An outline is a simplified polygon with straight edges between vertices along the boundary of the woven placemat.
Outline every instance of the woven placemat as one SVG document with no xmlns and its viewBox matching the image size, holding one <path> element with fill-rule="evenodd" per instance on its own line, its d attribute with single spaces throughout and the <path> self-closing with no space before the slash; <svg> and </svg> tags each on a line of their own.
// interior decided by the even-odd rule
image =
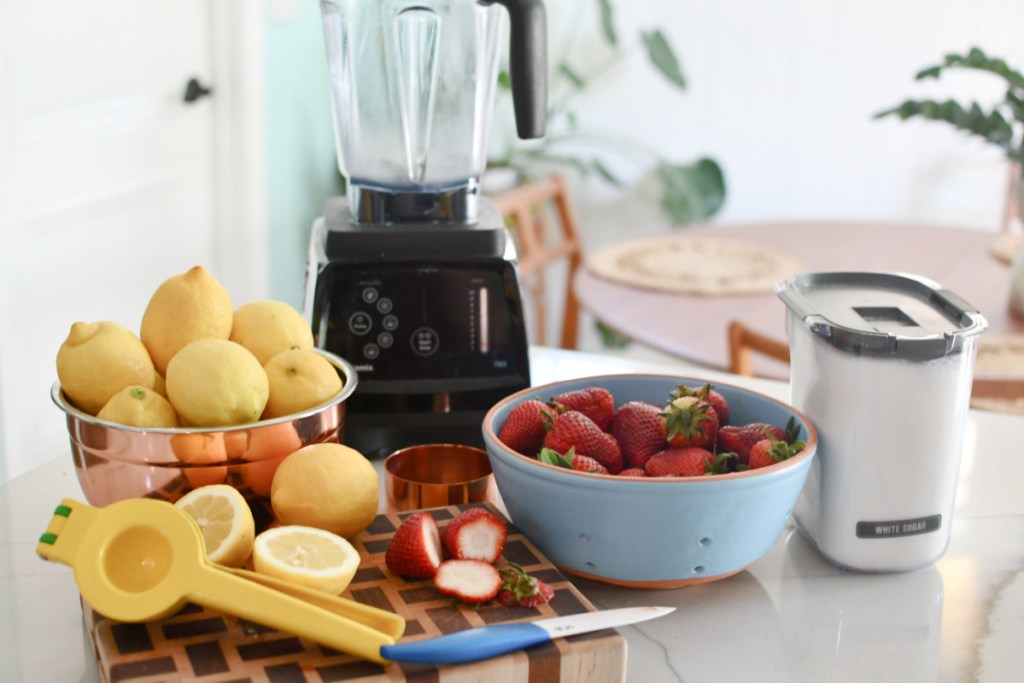
<svg viewBox="0 0 1024 683">
<path fill-rule="evenodd" d="M 784 252 L 759 244 L 729 239 L 673 234 L 616 244 L 596 252 L 587 259 L 587 268 L 597 276 L 627 285 L 666 292 L 714 296 L 766 294 L 772 292 L 775 284 L 806 270 L 800 260 Z"/>
<path fill-rule="evenodd" d="M 1001 377 L 1012 378 L 1024 378 L 1024 334 L 1002 334 L 1000 335 L 984 335 L 979 339 L 975 364 L 975 376 L 995 378 Z"/>
</svg>

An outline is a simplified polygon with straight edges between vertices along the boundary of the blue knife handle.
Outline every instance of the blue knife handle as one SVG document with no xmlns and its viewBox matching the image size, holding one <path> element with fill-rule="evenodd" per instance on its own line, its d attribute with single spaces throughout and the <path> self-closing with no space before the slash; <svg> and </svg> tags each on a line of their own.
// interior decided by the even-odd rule
<svg viewBox="0 0 1024 683">
<path fill-rule="evenodd" d="M 523 623 L 494 625 L 470 629 L 438 637 L 412 642 L 381 646 L 381 657 L 394 661 L 430 664 L 448 664 L 469 662 L 487 658 L 525 648 L 551 640 L 551 635 L 544 629 L 529 622 Z"/>
</svg>

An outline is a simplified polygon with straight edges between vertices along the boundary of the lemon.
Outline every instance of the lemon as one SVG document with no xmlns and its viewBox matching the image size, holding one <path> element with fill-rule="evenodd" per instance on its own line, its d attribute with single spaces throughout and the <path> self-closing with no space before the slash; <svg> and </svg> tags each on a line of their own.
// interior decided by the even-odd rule
<svg viewBox="0 0 1024 683">
<path fill-rule="evenodd" d="M 283 524 L 294 524 L 321 528 L 349 539 L 367 528 L 376 516 L 379 499 L 377 473 L 370 461 L 354 449 L 337 443 L 320 443 L 303 447 L 285 458 L 278 467 L 271 485 L 271 503 L 276 519 Z"/>
<path fill-rule="evenodd" d="M 165 375 L 169 362 L 178 351 L 195 340 L 210 338 L 228 340 L 231 331 L 233 310 L 231 299 L 224 287 L 202 266 L 195 266 L 185 273 L 173 276 L 161 284 L 151 297 L 141 321 L 140 336 L 148 351 L 158 372 Z"/>
<path fill-rule="evenodd" d="M 323 403 L 339 393 L 343 387 L 343 383 L 336 369 L 325 357 L 311 350 L 288 350 L 276 354 L 264 367 L 269 383 L 269 396 L 262 418 L 269 419 L 294 414 Z"/>
<path fill-rule="evenodd" d="M 312 350 L 314 342 L 311 327 L 297 310 L 284 302 L 268 300 L 246 303 L 234 310 L 230 339 L 244 346 L 252 352 L 263 366 L 279 352 L 292 349 Z"/>
<path fill-rule="evenodd" d="M 168 397 L 184 424 L 199 427 L 213 427 L 245 424 L 257 421 L 264 410 L 269 392 L 267 375 L 255 356 L 239 344 L 223 339 L 202 339 L 190 343 L 178 352 L 168 365 L 165 381 Z"/>
<path fill-rule="evenodd" d="M 178 459 L 189 466 L 181 468 L 184 475 L 192 487 L 199 487 L 222 483 L 227 479 L 228 468 L 217 464 L 226 462 L 228 458 L 224 435 L 217 433 L 185 433 L 172 435 L 170 442 L 172 451 Z"/>
<path fill-rule="evenodd" d="M 189 492 L 174 504 L 190 515 L 198 524 L 203 536 L 207 559 L 211 562 L 233 567 L 241 567 L 252 553 L 255 533 L 254 518 L 241 492 L 230 486 L 221 484 L 201 487 Z"/>
<path fill-rule="evenodd" d="M 57 374 L 63 391 L 72 402 L 83 411 L 95 415 L 113 396 L 126 386 L 137 385 L 149 388 L 154 384 L 154 371 L 153 364 L 142 342 L 129 330 L 116 322 L 103 321 L 93 323 L 77 322 L 72 325 L 69 334 L 59 349 L 56 360 Z"/>
<path fill-rule="evenodd" d="M 136 385 L 132 385 L 121 390 L 112 397 L 97 414 L 98 418 L 112 422 L 138 427 L 159 428 L 174 428 L 180 425 L 177 415 L 168 400 L 152 389 Z"/>
<path fill-rule="evenodd" d="M 286 525 L 266 530 L 256 537 L 253 549 L 253 563 L 255 571 L 323 591 L 333 595 L 339 595 L 348 587 L 359 567 L 360 559 L 358 552 L 347 540 L 337 535 L 321 529 L 296 525 Z"/>
</svg>

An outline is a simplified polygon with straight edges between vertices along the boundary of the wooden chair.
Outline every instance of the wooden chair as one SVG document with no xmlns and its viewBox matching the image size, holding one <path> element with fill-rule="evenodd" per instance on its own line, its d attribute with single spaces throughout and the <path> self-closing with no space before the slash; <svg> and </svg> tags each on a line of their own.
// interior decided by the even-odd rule
<svg viewBox="0 0 1024 683">
<path fill-rule="evenodd" d="M 549 267 L 563 260 L 565 273 L 564 299 L 559 344 L 562 348 L 573 349 L 577 347 L 580 307 L 573 289 L 573 279 L 582 262 L 582 250 L 575 212 L 567 192 L 565 180 L 557 174 L 545 180 L 522 185 L 491 198 L 511 228 L 516 241 L 519 260 L 517 269 L 524 289 L 528 292 L 534 315 L 534 328 L 531 341 L 543 344 L 547 343 L 547 320 L 551 299 L 546 284 Z"/>
<path fill-rule="evenodd" d="M 1009 168 L 1007 186 L 1004 204 L 1001 229 L 1003 233 L 1011 233 L 1015 220 L 1020 216 L 1018 203 L 1018 187 L 1017 182 L 1022 173 L 1022 168 L 1020 164 L 1012 163 Z"/>
<path fill-rule="evenodd" d="M 753 376 L 751 353 L 755 351 L 786 363 L 790 363 L 790 355 L 788 345 L 784 342 L 755 332 L 739 321 L 731 321 L 728 328 L 729 371 L 735 374 L 747 376 Z"/>
</svg>

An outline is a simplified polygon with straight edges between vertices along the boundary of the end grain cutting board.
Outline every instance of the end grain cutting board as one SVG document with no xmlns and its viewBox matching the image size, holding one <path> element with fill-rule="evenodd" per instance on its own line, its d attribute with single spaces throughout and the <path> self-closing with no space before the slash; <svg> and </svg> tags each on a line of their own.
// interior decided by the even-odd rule
<svg viewBox="0 0 1024 683">
<path fill-rule="evenodd" d="M 625 679 L 626 641 L 614 629 L 562 639 L 508 655 L 469 664 L 438 667 L 395 663 L 383 667 L 244 620 L 192 604 L 163 621 L 134 624 L 113 622 L 83 605 L 85 619 L 97 656 L 100 675 L 110 683 L 196 680 L 213 682 L 242 681 L 279 683 L 343 681 L 380 682 L 386 681 L 453 682 L 485 681 L 492 683 L 575 681 L 592 683 L 617 682 Z M 352 541 L 361 554 L 361 568 L 344 596 L 396 612 L 408 620 L 403 641 L 432 637 L 473 627 L 513 621 L 528 621 L 595 610 L 568 580 L 511 524 L 505 558 L 523 566 L 530 574 L 551 584 L 556 593 L 552 602 L 535 609 L 505 608 L 494 602 L 474 609 L 438 593 L 429 581 L 407 581 L 388 572 L 384 562 L 384 553 L 404 515 L 379 515 L 371 526 Z M 433 509 L 438 524 L 443 526 L 466 506 Z"/>
</svg>

